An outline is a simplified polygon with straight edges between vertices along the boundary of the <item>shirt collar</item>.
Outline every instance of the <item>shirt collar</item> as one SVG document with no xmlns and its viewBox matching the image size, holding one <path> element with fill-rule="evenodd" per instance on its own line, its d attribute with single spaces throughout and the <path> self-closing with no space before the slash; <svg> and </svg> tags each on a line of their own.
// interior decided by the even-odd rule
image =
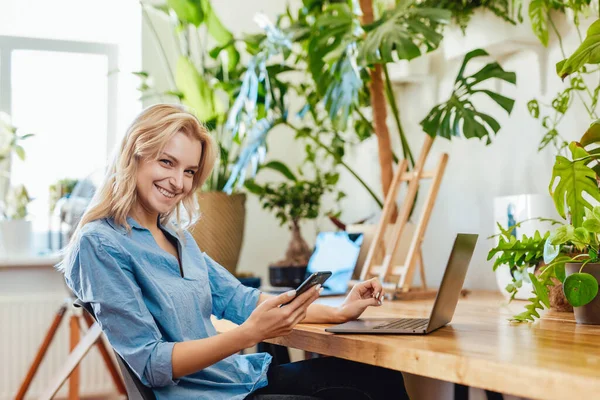
<svg viewBox="0 0 600 400">
<path fill-rule="evenodd" d="M 126 236 L 127 232 L 125 227 L 115 222 L 114 219 L 109 217 L 110 218 L 106 218 L 107 223 L 114 229 L 120 233 Z M 164 225 L 161 223 L 159 218 L 158 225 L 159 227 L 173 236 L 177 238 L 178 236 L 172 224 L 168 223 Z M 126 220 L 129 225 L 132 229 L 141 230 L 148 230 L 140 224 L 134 219 L 128 216 Z"/>
<path fill-rule="evenodd" d="M 124 235 L 128 234 L 127 233 L 127 229 L 124 226 L 117 223 L 116 223 L 114 219 L 110 217 L 109 217 L 107 218 L 106 219 L 107 223 L 115 230 Z M 133 229 L 142 230 L 148 230 L 145 228 L 134 219 L 133 218 L 128 216 L 126 219 L 127 224 Z"/>
</svg>

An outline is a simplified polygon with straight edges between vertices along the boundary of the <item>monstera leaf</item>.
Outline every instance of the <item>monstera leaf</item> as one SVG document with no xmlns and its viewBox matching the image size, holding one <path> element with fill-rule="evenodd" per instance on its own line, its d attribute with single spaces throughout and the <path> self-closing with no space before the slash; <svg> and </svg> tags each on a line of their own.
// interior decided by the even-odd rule
<svg viewBox="0 0 600 400">
<path fill-rule="evenodd" d="M 573 161 L 559 155 L 557 155 L 549 188 L 552 196 L 558 213 L 565 219 L 567 210 L 571 217 L 571 224 L 576 228 L 582 226 L 585 214 L 585 209 L 593 210 L 593 205 L 584 197 L 584 193 L 600 203 L 600 192 L 596 180 L 597 176 L 595 171 L 586 165 L 590 161 L 587 158 L 589 155 L 581 145 L 576 142 L 572 142 L 569 146 L 572 156 Z M 565 203 L 567 208 L 565 211 Z"/>
<path fill-rule="evenodd" d="M 452 13 L 448 10 L 432 8 L 420 8 L 412 7 L 413 1 L 403 1 L 393 10 L 387 11 L 382 18 L 373 24 L 364 28 L 368 33 L 362 45 L 359 58 L 368 64 L 395 62 L 394 52 L 397 59 L 411 60 L 421 55 L 421 50 L 424 46 L 427 52 L 437 48 L 443 36 L 436 30 L 436 26 L 449 24 Z"/>
<path fill-rule="evenodd" d="M 588 29 L 587 34 L 585 39 L 577 49 L 568 59 L 561 61 L 556 65 L 557 73 L 562 79 L 578 71 L 586 64 L 596 64 L 600 63 L 600 20 L 596 20 Z"/>
<path fill-rule="evenodd" d="M 204 79 L 198 72 L 190 60 L 184 56 L 181 56 L 177 63 L 176 78 L 176 84 L 178 88 L 183 94 L 184 103 L 192 108 L 195 112 L 198 118 L 203 121 L 209 121 L 223 113 L 222 105 L 218 102 L 212 89 Z"/>
<path fill-rule="evenodd" d="M 480 83 L 495 78 L 514 84 L 516 83 L 516 73 L 504 71 L 498 63 L 494 62 L 486 65 L 473 75 L 467 76 L 463 75 L 468 62 L 474 58 L 489 55 L 485 50 L 479 49 L 470 52 L 465 56 L 454 85 L 454 91 L 447 102 L 435 106 L 421 123 L 424 131 L 432 137 L 441 136 L 450 139 L 454 136 L 460 136 L 461 131 L 466 138 L 486 138 L 486 144 L 491 144 L 490 135 L 499 132 L 500 124 L 491 116 L 477 110 L 471 100 L 471 96 L 480 93 L 486 94 L 509 114 L 511 113 L 514 105 L 514 100 L 487 89 L 479 89 L 475 87 Z"/>
</svg>

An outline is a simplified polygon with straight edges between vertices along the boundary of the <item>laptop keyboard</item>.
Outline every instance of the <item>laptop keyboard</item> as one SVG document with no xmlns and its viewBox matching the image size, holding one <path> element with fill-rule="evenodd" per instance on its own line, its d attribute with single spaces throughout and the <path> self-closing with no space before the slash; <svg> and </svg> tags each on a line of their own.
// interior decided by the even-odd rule
<svg viewBox="0 0 600 400">
<path fill-rule="evenodd" d="M 374 329 L 407 329 L 407 330 L 424 328 L 428 325 L 429 319 L 402 318 L 402 319 L 395 320 L 390 322 L 379 325 L 374 327 Z"/>
</svg>

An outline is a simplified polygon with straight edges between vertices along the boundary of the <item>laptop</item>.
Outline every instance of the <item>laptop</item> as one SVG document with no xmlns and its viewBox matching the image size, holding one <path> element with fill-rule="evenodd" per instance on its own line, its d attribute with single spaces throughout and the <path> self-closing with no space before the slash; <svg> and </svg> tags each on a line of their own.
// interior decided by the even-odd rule
<svg viewBox="0 0 600 400">
<path fill-rule="evenodd" d="M 314 272 L 331 271 L 332 275 L 324 284 L 321 296 L 332 296 L 345 294 L 348 290 L 348 282 L 350 281 L 358 260 L 364 238 L 363 233 L 350 233 L 343 231 L 336 232 L 320 232 L 317 236 L 314 250 L 308 262 L 305 279 Z"/>
<path fill-rule="evenodd" d="M 325 329 L 325 331 L 335 333 L 391 334 L 426 334 L 434 331 L 450 322 L 453 316 L 466 275 L 467 270 L 474 251 L 478 236 L 477 234 L 458 234 L 456 238 L 447 264 L 444 275 L 429 318 L 396 318 L 362 319 L 351 321 Z"/>
</svg>

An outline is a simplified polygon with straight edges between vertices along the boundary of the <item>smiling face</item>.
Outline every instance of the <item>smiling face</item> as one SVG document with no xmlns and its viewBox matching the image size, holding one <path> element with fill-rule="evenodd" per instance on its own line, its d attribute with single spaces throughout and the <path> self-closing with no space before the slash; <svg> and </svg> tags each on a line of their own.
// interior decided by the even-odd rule
<svg viewBox="0 0 600 400">
<path fill-rule="evenodd" d="M 154 219 L 160 214 L 170 213 L 182 199 L 189 195 L 192 190 L 195 174 L 197 173 L 202 151 L 202 147 L 199 140 L 190 137 L 178 131 L 169 141 L 157 159 L 139 160 L 136 185 L 137 199 L 136 209 L 137 213 L 142 212 L 150 219 Z"/>
</svg>

